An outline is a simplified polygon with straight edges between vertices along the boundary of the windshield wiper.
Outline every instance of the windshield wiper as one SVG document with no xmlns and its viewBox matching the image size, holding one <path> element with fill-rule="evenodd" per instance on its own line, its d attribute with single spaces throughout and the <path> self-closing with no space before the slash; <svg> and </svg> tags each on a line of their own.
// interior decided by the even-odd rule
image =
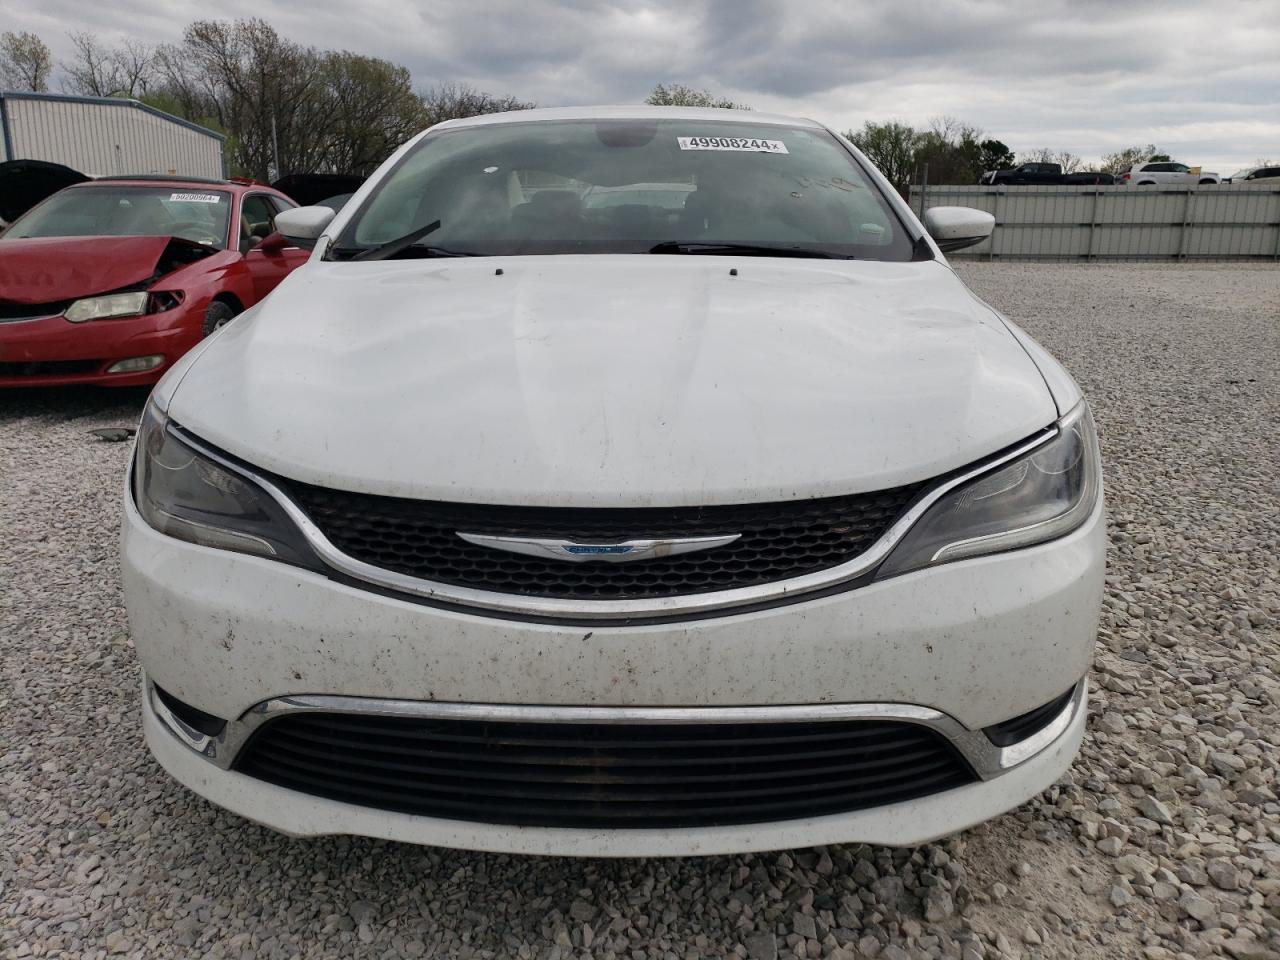
<svg viewBox="0 0 1280 960">
<path fill-rule="evenodd" d="M 400 237 L 356 254 L 350 258 L 354 261 L 377 260 L 389 258 L 412 246 L 418 241 L 441 227 L 441 220 L 436 220 L 422 227 L 416 229 Z"/>
<path fill-rule="evenodd" d="M 647 252 L 651 254 L 666 254 L 795 257 L 837 259 L 847 259 L 839 255 L 816 249 L 797 246 L 741 243 L 693 242 L 666 241 L 649 248 Z"/>
<path fill-rule="evenodd" d="M 466 251 L 419 243 L 414 243 L 384 258 L 405 258 L 468 257 L 483 256 L 479 253 Z"/>
</svg>

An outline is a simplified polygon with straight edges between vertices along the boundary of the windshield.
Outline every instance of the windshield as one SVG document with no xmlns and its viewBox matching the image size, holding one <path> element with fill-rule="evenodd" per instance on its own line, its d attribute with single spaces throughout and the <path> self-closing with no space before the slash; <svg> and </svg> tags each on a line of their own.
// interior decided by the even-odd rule
<svg viewBox="0 0 1280 960">
<path fill-rule="evenodd" d="M 338 238 L 330 255 L 340 259 L 360 256 L 439 220 L 428 238 L 395 250 L 400 256 L 680 252 L 734 252 L 720 247 L 749 246 L 758 254 L 833 256 L 902 261 L 911 259 L 914 244 L 884 196 L 849 153 L 826 130 L 702 118 L 518 122 L 444 130 L 423 139 L 382 178 Z"/>
<path fill-rule="evenodd" d="M 222 191 L 167 185 L 163 187 L 112 185 L 94 185 L 68 188 L 59 192 L 18 219 L 5 234 L 5 238 L 96 236 L 174 236 L 217 248 L 225 248 L 231 195 Z"/>
<path fill-rule="evenodd" d="M 1244 168 L 1233 173 L 1228 179 L 1233 181 L 1246 179 L 1258 168 Z"/>
</svg>

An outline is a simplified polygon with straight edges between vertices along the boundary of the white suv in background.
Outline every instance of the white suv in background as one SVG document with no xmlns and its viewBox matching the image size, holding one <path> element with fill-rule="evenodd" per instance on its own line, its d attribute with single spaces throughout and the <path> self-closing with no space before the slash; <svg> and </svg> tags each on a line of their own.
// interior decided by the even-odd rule
<svg viewBox="0 0 1280 960">
<path fill-rule="evenodd" d="M 1149 162 L 1133 165 L 1117 177 L 1116 183 L 1142 185 L 1167 184 L 1181 185 L 1196 184 L 1204 185 L 1221 183 L 1221 178 L 1218 173 L 1195 170 L 1182 163 L 1170 162 Z"/>
</svg>

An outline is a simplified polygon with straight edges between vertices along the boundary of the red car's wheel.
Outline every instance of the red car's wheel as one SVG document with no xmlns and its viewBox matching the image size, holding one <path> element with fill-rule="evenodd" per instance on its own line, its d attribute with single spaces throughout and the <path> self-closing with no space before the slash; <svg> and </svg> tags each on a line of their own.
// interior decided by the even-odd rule
<svg viewBox="0 0 1280 960">
<path fill-rule="evenodd" d="M 240 312 L 227 302 L 214 300 L 207 309 L 203 326 L 203 335 L 207 336 L 224 326 Z"/>
</svg>

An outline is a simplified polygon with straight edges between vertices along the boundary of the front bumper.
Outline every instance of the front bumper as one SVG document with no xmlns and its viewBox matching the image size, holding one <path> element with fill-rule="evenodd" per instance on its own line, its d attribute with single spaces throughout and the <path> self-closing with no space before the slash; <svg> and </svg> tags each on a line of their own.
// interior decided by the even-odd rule
<svg viewBox="0 0 1280 960">
<path fill-rule="evenodd" d="M 309 706 L 304 701 L 264 704 L 214 739 L 187 727 L 166 708 L 149 681 L 144 680 L 143 715 L 145 736 L 152 753 L 170 775 L 206 799 L 262 825 L 295 836 L 356 834 L 404 842 L 509 853 L 600 857 L 701 856 L 856 842 L 913 847 L 983 822 L 1021 804 L 1053 784 L 1070 765 L 1079 749 L 1087 716 L 1087 681 L 1080 681 L 1066 707 L 1049 725 L 1023 743 L 1002 750 L 992 747 L 983 734 L 966 731 L 949 718 L 938 716 L 939 725 L 979 768 L 985 763 L 987 779 L 921 798 L 847 813 L 767 823 L 670 829 L 532 827 L 481 823 L 384 811 L 303 794 L 225 768 L 256 728 L 283 712 L 331 707 L 319 698 Z M 867 705 L 905 714 L 921 713 L 898 705 Z"/>
<path fill-rule="evenodd" d="M 594 627 L 532 623 L 437 608 L 348 586 L 299 568 L 177 541 L 147 527 L 126 495 L 122 565 L 132 635 L 147 677 L 177 698 L 242 730 L 265 705 L 283 698 L 336 697 L 503 707 L 694 708 L 897 705 L 941 714 L 959 736 L 980 737 L 979 731 L 1045 704 L 1079 681 L 1091 663 L 1102 590 L 1106 530 L 1100 503 L 1085 525 L 1066 537 L 1020 551 L 956 562 L 787 606 L 673 624 Z M 966 827 L 1015 806 L 1052 783 L 1071 762 L 1082 735 L 1085 712 L 1078 702 L 1053 739 L 1013 766 L 978 772 L 987 779 L 920 799 L 837 815 L 743 826 L 640 830 L 499 826 L 380 811 L 286 790 L 223 767 L 161 723 L 148 696 L 144 712 L 148 741 L 160 762 L 180 781 L 222 806 L 283 831 L 298 834 L 353 833 L 442 845 L 520 852 L 619 856 L 716 853 L 852 841 L 913 845 Z"/>
<path fill-rule="evenodd" d="M 152 384 L 201 338 L 201 324 L 188 318 L 189 306 L 185 304 L 163 313 L 74 324 L 59 316 L 0 324 L 0 387 L 93 384 L 117 386 L 138 386 Z M 125 359 L 159 355 L 165 359 L 158 367 L 137 373 L 106 373 L 113 364 Z"/>
</svg>

